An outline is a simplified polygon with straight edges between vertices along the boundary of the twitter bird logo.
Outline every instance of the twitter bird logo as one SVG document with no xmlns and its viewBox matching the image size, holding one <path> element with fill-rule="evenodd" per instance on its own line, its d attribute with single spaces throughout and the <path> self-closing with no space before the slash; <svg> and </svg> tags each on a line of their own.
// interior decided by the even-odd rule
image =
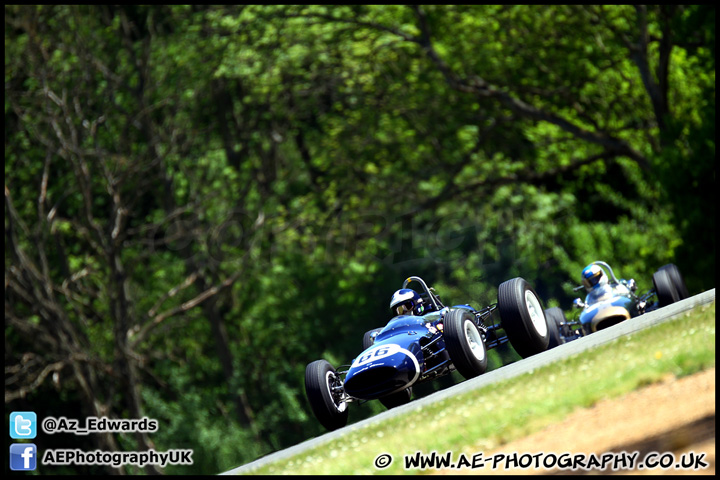
<svg viewBox="0 0 720 480">
<path fill-rule="evenodd" d="M 12 412 L 10 415 L 10 423 L 9 427 L 10 431 L 10 437 L 16 439 L 31 439 L 36 437 L 37 429 L 37 418 L 35 412 Z"/>
</svg>

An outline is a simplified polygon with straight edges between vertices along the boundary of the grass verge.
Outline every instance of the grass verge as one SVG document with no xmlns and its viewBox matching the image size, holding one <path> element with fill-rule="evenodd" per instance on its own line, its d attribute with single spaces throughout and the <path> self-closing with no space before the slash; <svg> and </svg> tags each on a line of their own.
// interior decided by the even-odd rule
<svg viewBox="0 0 720 480">
<path fill-rule="evenodd" d="M 562 419 L 575 409 L 588 407 L 603 399 L 616 397 L 646 385 L 660 381 L 669 374 L 679 378 L 715 366 L 715 302 L 685 313 L 673 320 L 627 336 L 592 350 L 581 353 L 523 375 L 423 407 L 419 407 L 404 415 L 350 432 L 340 439 L 300 455 L 253 470 L 252 474 L 334 475 L 418 473 L 418 470 L 404 471 L 402 457 L 420 451 L 424 453 L 450 451 L 468 453 L 492 449 L 509 441 L 528 435 Z M 396 460 L 388 467 L 378 471 L 373 462 L 381 454 L 390 454 Z"/>
</svg>

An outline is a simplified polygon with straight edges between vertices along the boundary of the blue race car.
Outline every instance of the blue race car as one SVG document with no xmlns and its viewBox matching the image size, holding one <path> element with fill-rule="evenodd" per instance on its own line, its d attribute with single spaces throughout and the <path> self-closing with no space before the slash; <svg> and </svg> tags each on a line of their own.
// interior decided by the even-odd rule
<svg viewBox="0 0 720 480">
<path fill-rule="evenodd" d="M 609 327 L 629 319 L 657 309 L 688 297 L 688 290 L 677 266 L 673 264 L 664 265 L 654 273 L 652 278 L 654 287 L 641 296 L 636 295 L 637 287 L 635 280 L 618 279 L 609 265 L 601 261 L 594 261 L 582 270 L 582 285 L 575 287 L 574 291 L 585 289 L 588 293 L 584 301 L 577 297 L 573 302 L 573 307 L 582 310 L 576 321 L 568 321 L 562 309 L 555 307 L 545 310 L 550 332 L 550 348 Z"/>
<path fill-rule="evenodd" d="M 523 359 L 548 349 L 549 331 L 539 298 L 528 282 L 519 277 L 503 282 L 498 288 L 498 302 L 478 310 L 468 305 L 443 306 L 439 297 L 420 277 L 412 276 L 405 280 L 403 287 L 394 294 L 391 300 L 391 309 L 396 316 L 389 321 L 385 327 L 367 331 L 363 339 L 363 351 L 349 364 L 337 370 L 326 360 L 317 360 L 307 365 L 305 377 L 306 393 L 312 410 L 319 422 L 331 431 L 347 425 L 349 403 L 379 399 L 388 409 L 410 401 L 413 385 L 446 375 L 456 370 L 467 379 L 480 375 L 487 369 L 487 350 L 509 342 Z M 417 282 L 422 288 L 420 293 L 406 287 L 412 282 Z M 496 310 L 500 317 L 500 324 L 491 321 Z"/>
</svg>

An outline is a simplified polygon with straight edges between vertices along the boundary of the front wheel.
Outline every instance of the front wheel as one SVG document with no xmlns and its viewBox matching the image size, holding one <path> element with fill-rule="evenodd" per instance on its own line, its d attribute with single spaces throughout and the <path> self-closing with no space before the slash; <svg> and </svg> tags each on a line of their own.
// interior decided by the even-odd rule
<svg viewBox="0 0 720 480">
<path fill-rule="evenodd" d="M 313 412 L 320 423 L 329 430 L 335 430 L 346 425 L 348 420 L 348 414 L 347 403 L 343 400 L 342 381 L 334 368 L 326 360 L 318 360 L 306 365 L 305 382 L 306 394 Z"/>
<path fill-rule="evenodd" d="M 528 282 L 520 276 L 502 283 L 498 290 L 498 307 L 502 326 L 515 350 L 521 357 L 525 358 L 544 351 L 548 348 L 550 337 L 547 321 L 538 297 Z"/>
<path fill-rule="evenodd" d="M 373 334 L 379 333 L 382 329 L 383 328 L 376 328 L 365 332 L 362 343 L 363 347 L 363 351 L 365 350 L 374 344 L 375 336 L 377 336 Z"/>
<path fill-rule="evenodd" d="M 412 387 L 408 387 L 398 392 L 386 396 L 379 399 L 381 403 L 388 409 L 389 409 L 409 403 L 412 395 Z"/>
<path fill-rule="evenodd" d="M 480 375 L 487 370 L 487 353 L 485 344 L 481 334 L 475 322 L 475 317 L 469 310 L 457 309 L 449 311 L 444 320 L 444 339 L 446 348 L 455 367 L 464 378 L 469 379 Z"/>
<path fill-rule="evenodd" d="M 561 308 L 555 307 L 546 309 L 544 312 L 547 322 L 549 337 L 548 350 L 562 344 L 566 343 L 566 341 L 562 334 L 562 325 L 567 322 L 565 315 Z"/>
</svg>

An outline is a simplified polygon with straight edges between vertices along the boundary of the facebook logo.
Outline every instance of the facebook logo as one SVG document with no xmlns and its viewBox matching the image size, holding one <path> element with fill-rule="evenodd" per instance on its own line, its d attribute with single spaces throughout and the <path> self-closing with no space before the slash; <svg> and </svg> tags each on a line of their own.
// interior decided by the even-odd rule
<svg viewBox="0 0 720 480">
<path fill-rule="evenodd" d="M 10 415 L 10 423 L 9 427 L 10 431 L 10 437 L 16 439 L 31 439 L 36 437 L 37 429 L 37 418 L 35 412 L 12 412 Z"/>
<path fill-rule="evenodd" d="M 18 443 L 10 445 L 10 469 L 14 471 L 28 471 L 36 469 L 37 448 L 35 444 L 23 443 Z"/>
</svg>

